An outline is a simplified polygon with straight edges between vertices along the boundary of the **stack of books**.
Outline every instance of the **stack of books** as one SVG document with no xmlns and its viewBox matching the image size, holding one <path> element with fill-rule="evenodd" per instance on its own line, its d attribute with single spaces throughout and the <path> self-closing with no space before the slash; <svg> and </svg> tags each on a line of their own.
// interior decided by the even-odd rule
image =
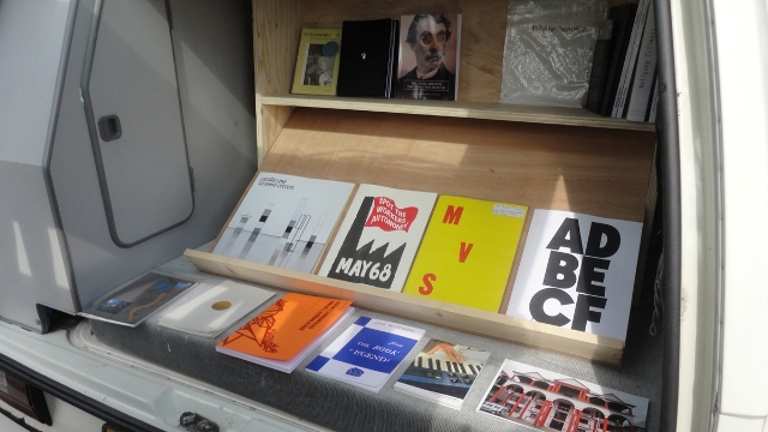
<svg viewBox="0 0 768 432">
<path fill-rule="evenodd" d="M 588 110 L 607 117 L 622 118 L 635 122 L 655 121 L 658 96 L 656 65 L 657 59 L 656 50 L 654 9 L 651 0 L 641 0 L 637 3 L 627 3 L 611 7 L 608 19 L 601 25 L 595 49 L 586 106 Z"/>
</svg>

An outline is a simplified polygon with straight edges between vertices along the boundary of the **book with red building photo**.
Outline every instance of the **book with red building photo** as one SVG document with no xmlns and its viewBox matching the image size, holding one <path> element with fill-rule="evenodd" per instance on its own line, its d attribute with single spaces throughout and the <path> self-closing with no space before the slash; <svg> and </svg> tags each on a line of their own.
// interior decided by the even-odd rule
<svg viewBox="0 0 768 432">
<path fill-rule="evenodd" d="M 636 396 L 539 368 L 510 360 L 505 360 L 477 411 L 505 420 L 523 424 L 543 431 L 582 432 L 645 432 L 645 426 L 649 399 Z"/>
</svg>

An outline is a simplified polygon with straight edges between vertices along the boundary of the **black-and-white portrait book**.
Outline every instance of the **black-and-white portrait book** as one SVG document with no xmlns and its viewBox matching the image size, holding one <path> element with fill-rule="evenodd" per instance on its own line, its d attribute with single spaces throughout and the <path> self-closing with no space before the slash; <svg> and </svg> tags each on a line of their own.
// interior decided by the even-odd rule
<svg viewBox="0 0 768 432">
<path fill-rule="evenodd" d="M 403 15 L 400 20 L 399 48 L 396 98 L 406 99 L 457 100 L 458 95 L 461 37 L 461 14 L 454 13 Z"/>
</svg>

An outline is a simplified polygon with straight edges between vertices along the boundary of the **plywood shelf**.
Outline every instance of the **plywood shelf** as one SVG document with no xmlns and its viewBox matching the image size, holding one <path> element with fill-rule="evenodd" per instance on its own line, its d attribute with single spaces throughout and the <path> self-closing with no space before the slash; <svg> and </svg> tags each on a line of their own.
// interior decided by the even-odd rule
<svg viewBox="0 0 768 432">
<path fill-rule="evenodd" d="M 201 270 L 231 278 L 245 280 L 292 291 L 335 298 L 352 300 L 356 306 L 454 329 L 559 352 L 588 359 L 615 367 L 620 365 L 624 345 L 622 341 L 493 313 L 362 285 L 241 260 L 190 249 L 183 254 Z"/>
<path fill-rule="evenodd" d="M 655 135 L 651 132 L 459 118 L 444 115 L 429 117 L 388 112 L 346 111 L 341 116 L 337 110 L 312 107 L 297 107 L 286 122 L 260 169 L 269 172 L 358 183 L 370 183 L 401 189 L 426 191 L 524 205 L 532 211 L 539 208 L 571 211 L 609 218 L 641 222 L 645 220 L 649 181 L 653 159 Z M 202 270 L 292 290 L 340 298 L 351 298 L 361 307 L 497 338 L 561 352 L 616 366 L 620 363 L 624 345 L 622 341 L 507 317 L 502 313 L 486 312 L 418 297 L 196 251 L 190 251 L 185 255 Z M 519 265 L 519 252 L 510 272 L 509 292 Z M 498 311 L 506 310 L 507 295 Z M 521 238 L 526 239 L 528 225 L 527 221 Z"/>
<path fill-rule="evenodd" d="M 654 125 L 649 123 L 630 122 L 626 120 L 603 117 L 583 109 L 573 108 L 523 106 L 481 102 L 416 101 L 393 99 L 374 99 L 330 97 L 324 96 L 286 95 L 288 96 L 260 96 L 259 103 L 263 106 L 274 106 L 316 108 L 405 114 L 506 121 L 589 127 L 611 129 L 646 131 L 654 131 Z"/>
<path fill-rule="evenodd" d="M 257 144 L 261 164 L 296 107 L 304 108 L 401 114 L 475 119 L 633 131 L 654 131 L 654 124 L 629 122 L 622 119 L 605 118 L 583 109 L 507 105 L 498 103 L 502 80 L 503 55 L 507 12 L 510 3 L 505 0 L 457 0 L 420 2 L 363 0 L 356 2 L 337 0 L 283 0 L 279 2 L 254 0 L 254 45 L 255 61 Z M 452 102 L 344 98 L 291 95 L 291 84 L 294 76 L 300 32 L 302 28 L 340 28 L 343 21 L 378 19 L 386 17 L 397 18 L 404 14 L 419 13 L 427 9 L 461 13 L 463 18 L 458 101 Z"/>
</svg>

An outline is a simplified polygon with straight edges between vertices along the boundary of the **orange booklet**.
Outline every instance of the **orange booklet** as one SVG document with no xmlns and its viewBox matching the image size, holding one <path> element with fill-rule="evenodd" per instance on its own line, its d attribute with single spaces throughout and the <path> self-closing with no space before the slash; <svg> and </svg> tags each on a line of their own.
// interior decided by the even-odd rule
<svg viewBox="0 0 768 432">
<path fill-rule="evenodd" d="M 288 293 L 260 314 L 218 344 L 216 350 L 229 353 L 238 352 L 248 356 L 283 361 L 291 360 L 332 326 L 343 316 L 352 303 L 352 300 L 342 300 L 319 297 L 295 293 Z"/>
</svg>

